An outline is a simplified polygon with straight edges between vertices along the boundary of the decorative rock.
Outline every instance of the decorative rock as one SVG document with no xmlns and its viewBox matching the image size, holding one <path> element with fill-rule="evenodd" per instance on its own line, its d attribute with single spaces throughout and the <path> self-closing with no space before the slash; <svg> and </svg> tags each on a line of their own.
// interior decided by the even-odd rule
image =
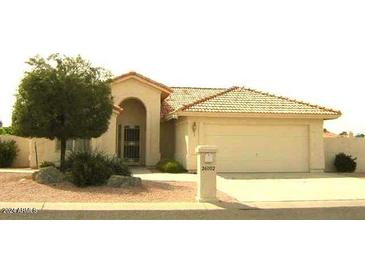
<svg viewBox="0 0 365 274">
<path fill-rule="evenodd" d="M 34 180 L 38 182 L 38 183 L 47 184 L 56 184 L 62 182 L 64 178 L 64 175 L 56 168 L 51 166 L 49 167 L 42 168 L 37 172 L 33 173 Z"/>
<path fill-rule="evenodd" d="M 36 177 L 38 173 L 38 171 L 36 171 L 32 173 L 32 180 L 34 180 L 35 182 L 36 178 Z"/>
<path fill-rule="evenodd" d="M 139 186 L 143 183 L 142 182 L 141 178 L 137 177 L 133 177 L 117 175 L 112 175 L 108 180 L 107 182 L 107 186 L 114 187 L 124 187 Z"/>
</svg>

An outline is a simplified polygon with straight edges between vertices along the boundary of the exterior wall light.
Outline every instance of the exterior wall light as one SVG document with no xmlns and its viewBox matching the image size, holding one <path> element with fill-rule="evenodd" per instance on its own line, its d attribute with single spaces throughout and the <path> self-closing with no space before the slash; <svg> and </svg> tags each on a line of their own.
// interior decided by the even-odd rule
<svg viewBox="0 0 365 274">
<path fill-rule="evenodd" d="M 195 131 L 196 133 L 197 125 L 195 121 L 192 126 L 192 129 L 195 137 Z"/>
</svg>

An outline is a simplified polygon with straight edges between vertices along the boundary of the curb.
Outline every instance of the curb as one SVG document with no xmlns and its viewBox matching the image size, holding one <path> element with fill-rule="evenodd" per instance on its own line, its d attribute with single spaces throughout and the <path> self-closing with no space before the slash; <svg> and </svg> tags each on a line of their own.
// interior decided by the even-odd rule
<svg viewBox="0 0 365 274">
<path fill-rule="evenodd" d="M 15 209 L 19 208 L 24 209 L 49 210 L 56 211 L 80 210 L 93 211 L 103 211 L 108 210 L 112 211 L 135 210 L 213 210 L 236 209 L 247 207 L 242 204 L 233 203 L 231 204 L 216 202 L 218 203 L 199 203 L 195 202 L 187 203 L 189 202 L 175 203 L 83 203 L 71 202 L 67 203 L 49 202 L 0 202 L 0 210 L 5 209 Z"/>
</svg>

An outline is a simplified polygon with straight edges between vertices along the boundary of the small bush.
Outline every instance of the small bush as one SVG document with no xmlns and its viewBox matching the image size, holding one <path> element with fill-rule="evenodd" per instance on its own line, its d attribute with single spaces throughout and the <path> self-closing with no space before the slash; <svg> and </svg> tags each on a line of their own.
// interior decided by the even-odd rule
<svg viewBox="0 0 365 274">
<path fill-rule="evenodd" d="M 15 140 L 3 141 L 0 140 L 0 167 L 10 167 L 13 162 L 17 156 L 18 150 Z"/>
<path fill-rule="evenodd" d="M 171 159 L 167 159 L 159 162 L 156 166 L 157 169 L 163 172 L 168 173 L 182 173 L 187 171 L 183 168 L 183 167 L 178 161 Z"/>
<path fill-rule="evenodd" d="M 356 169 L 357 164 L 356 161 L 357 158 L 353 158 L 351 155 L 347 155 L 344 153 L 340 153 L 336 155 L 334 163 L 335 166 L 337 171 L 340 172 L 354 172 Z"/>
<path fill-rule="evenodd" d="M 49 166 L 53 167 L 57 167 L 56 166 L 53 162 L 47 161 L 42 161 L 39 167 L 42 168 L 47 167 L 51 167 Z"/>
<path fill-rule="evenodd" d="M 110 167 L 111 167 L 113 171 L 113 175 L 131 176 L 131 173 L 128 166 L 125 164 L 123 162 L 120 158 L 114 157 L 109 159 L 108 159 Z"/>
<path fill-rule="evenodd" d="M 66 170 L 68 174 L 68 179 L 73 183 L 78 186 L 82 187 L 94 185 L 101 185 L 105 184 L 110 176 L 114 174 L 120 175 L 129 176 L 130 174 L 128 167 L 123 164 L 120 159 L 114 158 L 110 158 L 106 155 L 102 153 L 98 152 L 72 152 L 68 157 L 65 164 Z"/>
</svg>

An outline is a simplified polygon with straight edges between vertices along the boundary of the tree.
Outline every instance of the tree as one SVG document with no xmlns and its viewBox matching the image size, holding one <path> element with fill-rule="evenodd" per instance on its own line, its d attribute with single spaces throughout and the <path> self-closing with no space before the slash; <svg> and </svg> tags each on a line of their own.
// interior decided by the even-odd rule
<svg viewBox="0 0 365 274">
<path fill-rule="evenodd" d="M 7 134 L 12 135 L 14 134 L 13 130 L 11 126 L 7 127 L 0 127 L 0 135 L 5 135 Z"/>
<path fill-rule="evenodd" d="M 32 57 L 26 62 L 30 67 L 19 84 L 12 116 L 12 126 L 16 135 L 27 137 L 44 137 L 52 140 L 56 138 L 60 140 L 61 146 L 60 160 L 61 170 L 64 170 L 66 143 L 67 139 L 82 138 L 97 138 L 108 129 L 113 106 L 110 86 L 111 78 L 111 73 L 103 68 L 93 67 L 90 63 L 79 56 L 73 57 L 62 56 L 58 54 L 52 54 L 46 59 L 39 56 Z"/>
</svg>

